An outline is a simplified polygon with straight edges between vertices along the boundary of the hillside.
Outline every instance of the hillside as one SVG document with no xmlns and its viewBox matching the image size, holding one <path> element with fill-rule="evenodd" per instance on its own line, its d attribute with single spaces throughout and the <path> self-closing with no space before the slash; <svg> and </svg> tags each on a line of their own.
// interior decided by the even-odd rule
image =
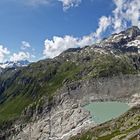
<svg viewBox="0 0 140 140">
<path fill-rule="evenodd" d="M 17 120 L 26 123 L 33 118 L 36 112 L 36 116 L 40 117 L 46 108 L 46 112 L 52 111 L 51 107 L 52 108 L 59 103 L 57 97 L 67 91 L 69 95 L 83 84 L 89 81 L 95 80 L 96 84 L 99 78 L 104 84 L 107 81 L 112 81 L 107 78 L 113 79 L 111 78 L 116 77 L 123 77 L 121 78 L 114 78 L 116 82 L 121 82 L 126 80 L 126 82 L 123 86 L 126 84 L 128 87 L 124 90 L 129 92 L 125 95 L 123 87 L 120 90 L 116 96 L 115 100 L 130 100 L 127 98 L 139 91 L 139 79 L 138 75 L 140 71 L 140 43 L 139 45 L 140 37 L 140 30 L 136 27 L 132 27 L 118 34 L 115 34 L 97 44 L 93 44 L 92 46 L 87 46 L 83 48 L 69 49 L 53 59 L 42 60 L 38 62 L 29 64 L 27 67 L 20 67 L 16 69 L 10 68 L 2 70 L 0 78 L 0 120 L 2 136 L 3 136 L 3 130 L 7 129 L 8 125 L 10 128 Z M 115 84 L 112 86 L 112 83 L 108 82 L 108 88 L 112 87 L 118 88 L 119 84 L 116 86 Z M 113 88 L 110 92 L 110 100 L 113 100 Z M 105 95 L 100 95 L 104 100 L 107 90 L 105 87 Z M 84 89 L 81 93 L 76 95 L 80 96 L 84 93 Z M 92 87 L 95 87 L 91 84 L 88 84 Z M 129 85 L 132 90 L 128 89 Z M 97 84 L 96 90 L 99 86 Z M 90 91 L 87 92 L 89 95 Z"/>
</svg>

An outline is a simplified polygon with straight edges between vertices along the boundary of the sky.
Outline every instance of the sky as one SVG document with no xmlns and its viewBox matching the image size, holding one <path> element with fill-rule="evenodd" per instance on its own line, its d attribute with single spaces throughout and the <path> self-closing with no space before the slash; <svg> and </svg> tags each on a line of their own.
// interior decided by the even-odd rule
<svg viewBox="0 0 140 140">
<path fill-rule="evenodd" d="M 108 36 L 113 33 L 117 33 L 131 26 L 138 26 L 140 29 L 140 4 L 139 0 L 0 0 L 0 63 L 7 61 L 14 61 L 14 62 L 22 60 L 37 61 L 41 59 L 52 58 L 58 55 L 65 50 L 69 48 L 79 47 L 83 47 L 87 45 L 91 45 L 99 41 L 104 37 Z"/>
</svg>

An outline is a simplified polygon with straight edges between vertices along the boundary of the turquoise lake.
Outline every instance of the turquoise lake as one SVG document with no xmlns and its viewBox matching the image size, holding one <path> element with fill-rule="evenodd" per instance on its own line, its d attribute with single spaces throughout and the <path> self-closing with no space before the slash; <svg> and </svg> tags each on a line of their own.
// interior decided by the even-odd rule
<svg viewBox="0 0 140 140">
<path fill-rule="evenodd" d="M 130 106 L 129 108 L 128 104 L 119 102 L 94 102 L 89 104 L 84 107 L 86 110 L 90 111 L 91 115 L 92 115 L 92 119 L 94 122 L 99 124 L 110 120 L 119 116 L 126 112 L 128 109 L 129 111 Z"/>
</svg>

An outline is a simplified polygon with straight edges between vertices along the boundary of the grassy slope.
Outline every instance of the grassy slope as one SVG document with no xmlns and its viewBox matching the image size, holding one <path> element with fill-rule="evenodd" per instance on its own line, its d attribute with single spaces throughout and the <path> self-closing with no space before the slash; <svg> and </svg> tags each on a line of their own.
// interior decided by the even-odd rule
<svg viewBox="0 0 140 140">
<path fill-rule="evenodd" d="M 74 63 L 66 63 L 60 66 L 59 67 L 58 72 L 50 77 L 48 76 L 53 70 L 47 71 L 43 74 L 42 72 L 34 71 L 39 73 L 38 74 L 32 73 L 29 77 L 28 73 L 29 74 L 26 70 L 23 70 L 19 77 L 17 77 L 17 78 L 12 84 L 3 94 L 7 97 L 8 97 L 3 104 L 0 105 L 0 122 L 2 121 L 6 121 L 8 120 L 19 116 L 25 107 L 34 102 L 40 99 L 44 94 L 48 96 L 50 98 L 52 97 L 54 92 L 62 86 L 63 81 L 66 77 L 70 79 L 74 79 L 74 74 L 81 70 L 80 69 L 79 65 L 77 68 Z M 23 84 L 21 81 L 21 76 L 23 76 L 27 78 L 28 79 L 33 79 L 32 81 L 26 84 Z M 45 76 L 47 78 L 49 77 L 49 80 L 44 80 Z M 40 83 L 42 83 L 41 87 L 40 84 Z M 35 75 L 36 77 L 33 76 Z"/>
<path fill-rule="evenodd" d="M 17 96 L 13 99 L 10 101 L 7 100 L 4 104 L 1 105 L 0 112 L 0 122 L 5 121 L 9 120 L 7 121 L 9 121 L 16 118 L 20 115 L 22 110 L 28 105 L 31 103 L 31 100 L 28 98 L 27 97 L 18 95 L 19 96 Z"/>
</svg>

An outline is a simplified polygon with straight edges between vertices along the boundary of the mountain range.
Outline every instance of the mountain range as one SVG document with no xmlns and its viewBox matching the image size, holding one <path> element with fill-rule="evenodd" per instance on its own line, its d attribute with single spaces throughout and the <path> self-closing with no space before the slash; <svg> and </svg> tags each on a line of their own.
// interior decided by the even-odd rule
<svg viewBox="0 0 140 140">
<path fill-rule="evenodd" d="M 0 68 L 4 69 L 7 68 L 13 68 L 20 67 L 24 67 L 30 64 L 31 63 L 27 60 L 23 60 L 19 61 L 15 61 L 17 62 L 11 61 L 7 61 L 3 63 L 0 63 Z"/>
<path fill-rule="evenodd" d="M 139 75 L 140 71 L 140 28 L 134 26 L 117 34 L 114 34 L 107 38 L 105 38 L 101 41 L 90 46 L 86 46 L 82 48 L 71 48 L 63 52 L 58 56 L 52 59 L 47 59 L 32 63 L 25 61 L 21 61 L 16 63 L 12 62 L 7 62 L 4 64 L 0 64 L 0 67 L 5 68 L 1 71 L 0 80 L 0 139 L 4 140 L 31 139 L 42 139 L 51 140 L 60 139 L 67 140 L 77 132 L 69 132 L 80 126 L 82 128 L 84 120 L 89 119 L 89 113 L 85 112 L 81 106 L 88 102 L 92 99 L 98 101 L 102 101 L 106 100 L 111 101 L 113 100 L 126 102 L 126 101 L 131 103 L 133 97 L 136 93 L 140 94 L 140 79 Z M 138 126 L 133 129 L 137 130 L 139 128 L 139 119 L 133 124 Z M 86 140 L 91 140 L 94 136 L 87 138 L 86 134 Z M 127 115 L 127 119 L 131 119 L 132 115 Z M 137 110 L 137 117 L 140 118 L 140 114 Z M 33 133 L 30 132 L 30 127 L 33 127 Z M 10 67 L 16 67 L 16 70 L 12 68 Z M 83 140 L 81 135 L 79 139 Z M 110 127 L 108 124 L 104 126 Z"/>
</svg>

